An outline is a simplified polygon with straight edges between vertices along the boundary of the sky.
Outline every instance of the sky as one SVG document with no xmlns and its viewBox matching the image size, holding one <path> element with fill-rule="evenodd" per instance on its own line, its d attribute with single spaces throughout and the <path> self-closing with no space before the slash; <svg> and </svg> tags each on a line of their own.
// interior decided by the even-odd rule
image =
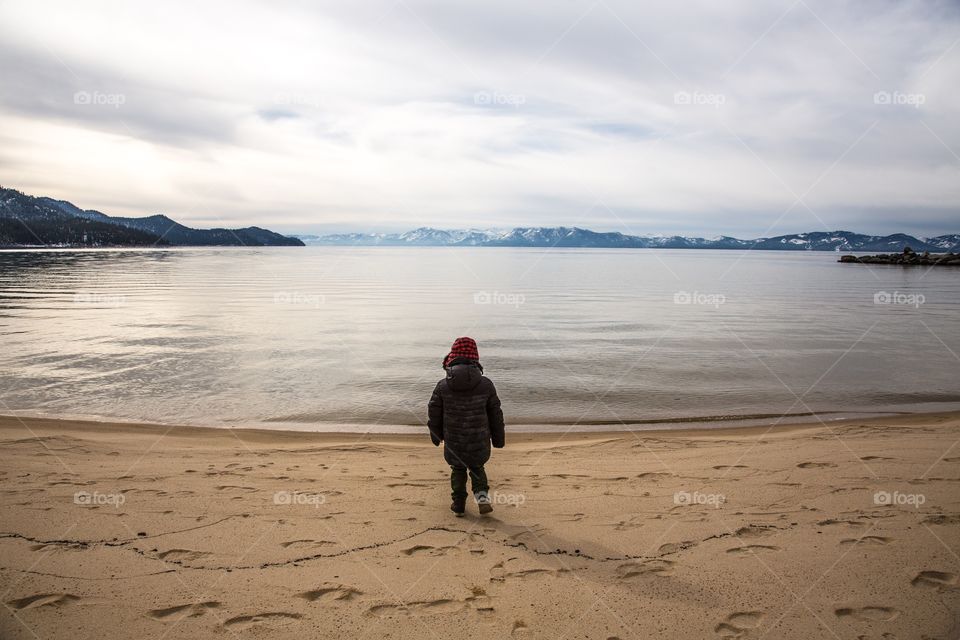
<svg viewBox="0 0 960 640">
<path fill-rule="evenodd" d="M 636 234 L 730 235 L 749 237 L 832 229 L 928 236 L 960 231 L 960 3 L 949 1 L 627 1 L 607 0 L 275 2 L 222 1 L 186 2 L 0 0 L 0 184 L 119 216 L 164 213 L 192 227 L 260 225 L 288 233 L 566 225 Z"/>
</svg>

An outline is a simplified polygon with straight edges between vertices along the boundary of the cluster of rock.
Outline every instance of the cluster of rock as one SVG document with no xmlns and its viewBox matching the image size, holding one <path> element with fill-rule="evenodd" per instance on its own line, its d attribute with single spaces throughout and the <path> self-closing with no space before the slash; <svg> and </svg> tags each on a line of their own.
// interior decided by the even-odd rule
<svg viewBox="0 0 960 640">
<path fill-rule="evenodd" d="M 932 254 L 925 251 L 919 255 L 909 247 L 905 247 L 902 253 L 884 254 L 865 256 L 843 255 L 838 262 L 845 263 L 878 264 L 901 265 L 909 266 L 913 265 L 926 266 L 960 266 L 960 253 L 954 253 Z"/>
</svg>

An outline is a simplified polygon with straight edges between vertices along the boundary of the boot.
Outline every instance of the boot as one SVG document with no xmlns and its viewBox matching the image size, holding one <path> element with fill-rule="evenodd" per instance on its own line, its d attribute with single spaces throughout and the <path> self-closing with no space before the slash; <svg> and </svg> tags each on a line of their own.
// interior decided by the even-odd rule
<svg viewBox="0 0 960 640">
<path fill-rule="evenodd" d="M 478 506 L 479 514 L 487 514 L 492 512 L 493 508 L 487 492 L 481 492 L 475 495 Z"/>
</svg>

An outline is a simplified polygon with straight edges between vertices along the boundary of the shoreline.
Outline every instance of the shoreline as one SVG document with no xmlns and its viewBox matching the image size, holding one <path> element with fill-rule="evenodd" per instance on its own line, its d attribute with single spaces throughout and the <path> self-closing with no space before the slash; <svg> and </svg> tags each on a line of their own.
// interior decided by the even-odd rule
<svg viewBox="0 0 960 640">
<path fill-rule="evenodd" d="M 34 430 L 83 433 L 156 434 L 203 438 L 227 435 L 253 441 L 286 440 L 332 440 L 361 438 L 381 442 L 397 441 L 402 442 L 428 437 L 426 427 L 417 427 L 418 431 L 328 430 L 269 429 L 258 426 L 250 427 L 222 427 L 206 425 L 173 424 L 64 417 L 19 416 L 15 414 L 0 414 L 0 431 L 15 428 Z M 572 428 L 577 425 L 541 425 L 549 428 L 542 430 L 513 429 L 507 424 L 507 435 L 526 441 L 533 441 L 558 436 L 585 439 L 600 439 L 635 434 L 645 434 L 676 437 L 696 436 L 705 437 L 721 435 L 729 436 L 748 435 L 760 432 L 785 433 L 821 428 L 840 428 L 859 422 L 886 424 L 942 419 L 960 419 L 960 410 L 861 414 L 828 420 L 798 420 L 790 421 L 758 418 L 759 424 L 728 424 L 717 426 L 686 426 L 697 422 L 681 422 L 682 426 L 636 429 L 588 429 Z M 598 426 L 581 422 L 582 427 Z"/>
</svg>

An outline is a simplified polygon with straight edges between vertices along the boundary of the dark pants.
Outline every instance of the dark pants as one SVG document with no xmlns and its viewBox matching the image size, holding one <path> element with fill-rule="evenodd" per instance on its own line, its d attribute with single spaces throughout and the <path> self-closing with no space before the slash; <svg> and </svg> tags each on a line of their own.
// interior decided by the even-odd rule
<svg viewBox="0 0 960 640">
<path fill-rule="evenodd" d="M 453 499 L 464 498 L 467 496 L 467 481 L 468 467 L 451 466 L 451 473 L 450 480 Z M 475 495 L 481 492 L 489 492 L 489 487 L 487 478 L 483 465 L 469 468 L 472 490 Z"/>
</svg>

